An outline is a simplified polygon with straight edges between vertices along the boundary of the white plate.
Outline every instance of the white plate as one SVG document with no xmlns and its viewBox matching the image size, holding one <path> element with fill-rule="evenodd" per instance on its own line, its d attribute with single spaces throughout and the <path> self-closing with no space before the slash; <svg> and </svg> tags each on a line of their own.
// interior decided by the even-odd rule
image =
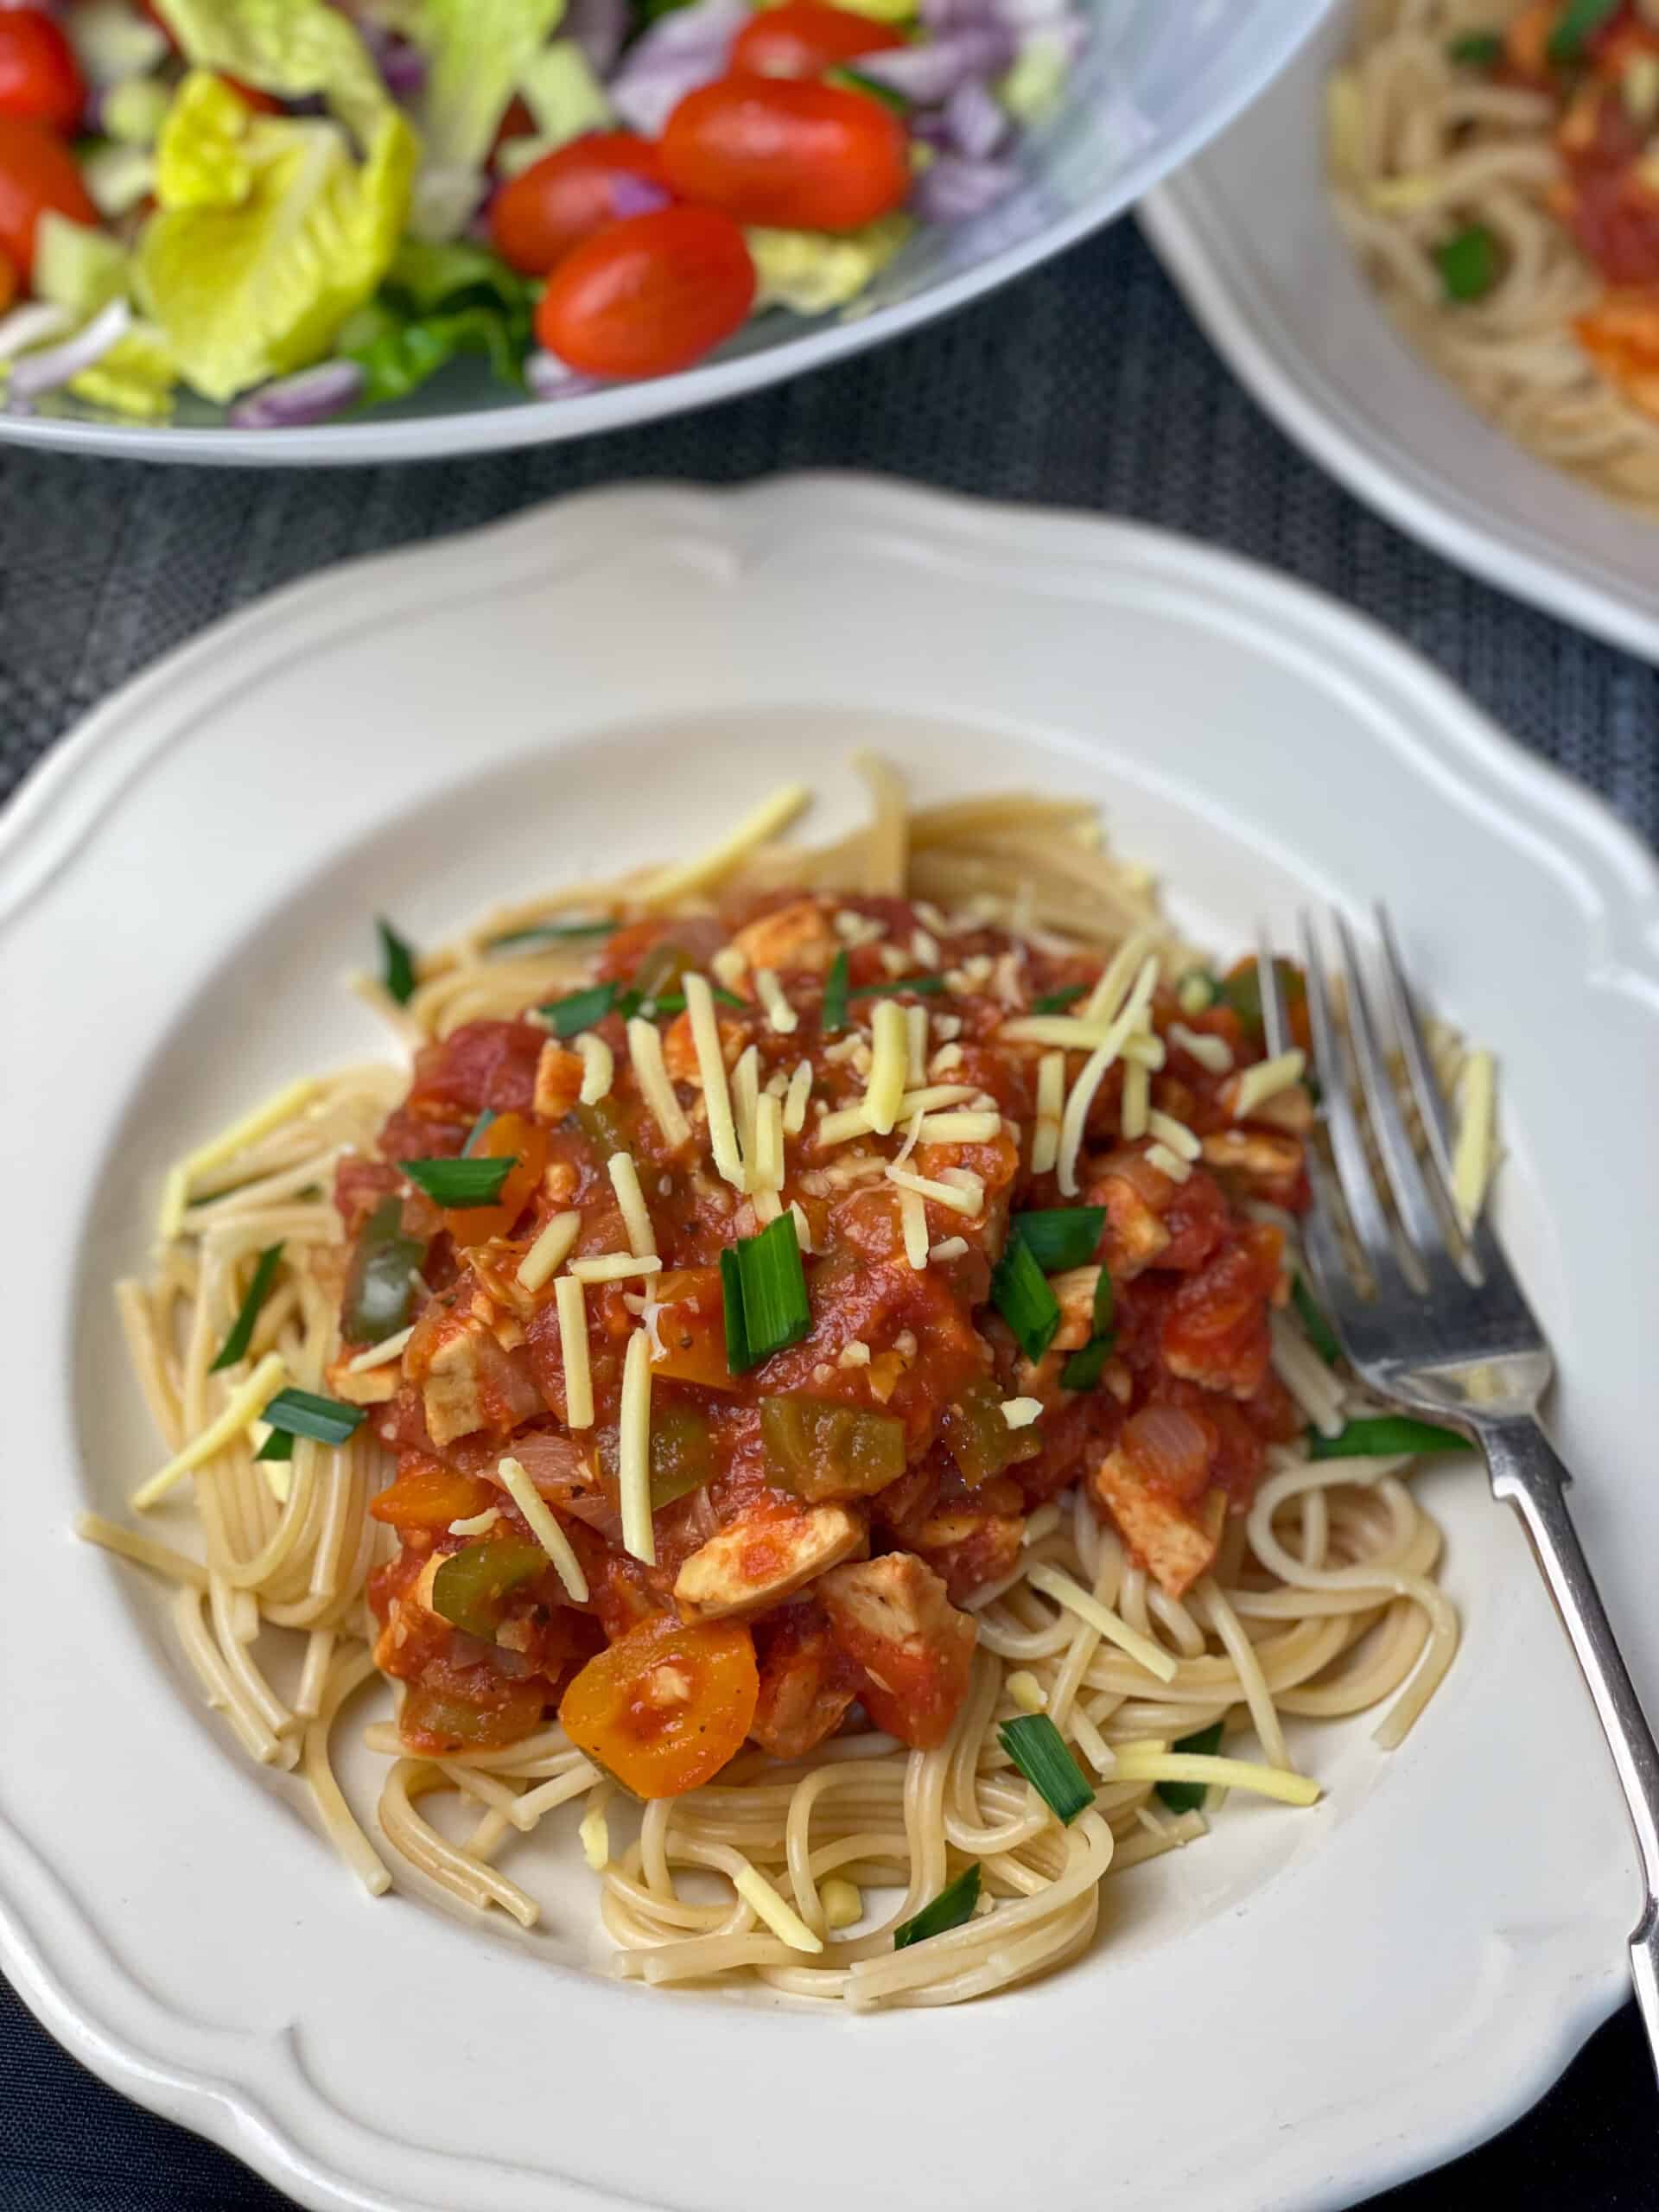
<svg viewBox="0 0 1659 2212">
<path fill-rule="evenodd" d="M 1649 658 L 1659 658 L 1659 528 L 1526 453 L 1497 431 L 1399 335 L 1362 276 L 1331 213 L 1324 180 L 1324 84 L 1351 33 L 1351 8 L 1344 3 L 1255 104 L 1204 153 L 1141 204 L 1140 216 L 1165 265 L 1228 363 L 1287 433 L 1356 493 L 1397 524 L 1491 582 Z"/>
<path fill-rule="evenodd" d="M 1173 879 L 1189 923 L 1224 940 L 1308 896 L 1389 897 L 1435 999 L 1503 1052 L 1506 1226 L 1555 1333 L 1585 1522 L 1640 1681 L 1659 1688 L 1659 1626 L 1643 1563 L 1659 1549 L 1652 1468 L 1659 1170 L 1649 1126 L 1659 1011 L 1659 887 L 1651 865 L 1600 808 L 1515 750 L 1433 675 L 1360 620 L 1264 572 L 1138 528 L 956 503 L 871 482 L 806 478 L 726 496 L 645 487 L 582 497 L 492 531 L 328 574 L 213 632 L 105 705 L 35 778 L 0 830 L 0 1020 L 15 1065 L 0 1102 L 10 1247 L 27 1287 L 6 1317 L 8 1581 L 0 1636 L 0 1963 L 70 2049 L 129 2094 L 220 2139 L 308 2205 L 458 2212 L 651 2205 L 716 2212 L 1017 2205 L 1110 2212 L 1191 2201 L 1225 2212 L 1342 2203 L 1470 2145 L 1532 2101 L 1619 1995 L 1637 1879 L 1624 1821 L 1580 1687 L 1517 1529 L 1472 1470 L 1431 1477 L 1466 1649 L 1407 1747 L 1384 1758 L 1361 1722 L 1304 1738 L 1329 1797 L 1313 1814 L 1230 1803 L 1211 1839 L 1112 1888 L 1108 1938 L 1083 1967 L 986 2005 L 861 2020 L 607 1983 L 589 1971 L 594 1892 L 577 1867 L 545 1932 L 518 1941 L 408 1896 L 371 1904 L 305 1822 L 284 1779 L 249 1769 L 187 1685 L 147 1578 L 73 1541 L 69 1518 L 88 1499 L 113 1511 L 156 1454 L 111 1313 L 110 1277 L 143 1255 L 164 1162 L 289 1071 L 376 1048 L 368 1016 L 335 988 L 381 910 L 427 937 L 493 894 L 673 851 L 711 835 L 756 788 L 798 774 L 821 785 L 831 822 L 858 804 L 841 759 L 853 740 L 880 745 L 931 794 L 1018 784 L 1099 793 L 1122 841 Z"/>
<path fill-rule="evenodd" d="M 1015 148 L 1021 181 L 1010 197 L 969 222 L 925 227 L 846 310 L 807 321 L 780 311 L 756 318 L 710 360 L 674 376 L 612 385 L 584 395 L 537 403 L 509 394 L 479 362 L 459 362 L 406 402 L 340 423 L 279 433 L 229 428 L 223 410 L 187 399 L 175 422 L 152 425 L 99 417 L 92 409 L 16 417 L 0 409 L 0 439 L 133 459 L 282 467 L 432 457 L 557 442 L 671 416 L 798 375 L 919 326 L 1021 274 L 1111 219 L 1219 130 L 1263 87 L 1325 13 L 1331 0 L 1099 0 L 1096 35 L 1071 76 L 1062 111 Z"/>
</svg>

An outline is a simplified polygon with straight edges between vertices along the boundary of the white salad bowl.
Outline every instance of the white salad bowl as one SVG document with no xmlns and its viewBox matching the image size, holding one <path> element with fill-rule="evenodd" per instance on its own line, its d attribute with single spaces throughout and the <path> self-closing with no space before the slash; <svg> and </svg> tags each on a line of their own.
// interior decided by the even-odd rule
<svg viewBox="0 0 1659 2212">
<path fill-rule="evenodd" d="M 652 421 L 779 382 L 911 329 L 1012 279 L 1116 216 L 1219 131 L 1264 88 L 1326 13 L 1328 0 L 1092 0 L 1093 38 L 1071 73 L 1064 103 L 1051 122 L 1023 135 L 1015 150 L 1023 179 L 1013 194 L 981 216 L 950 226 L 925 225 L 898 257 L 844 310 L 808 321 L 778 308 L 756 318 L 712 360 L 676 375 L 539 400 L 512 395 L 476 359 L 457 362 L 406 403 L 334 423 L 277 431 L 231 427 L 222 409 L 187 398 L 165 424 L 119 422 L 91 410 L 0 415 L 0 437 L 24 444 L 126 459 L 283 466 L 430 459 L 559 441 Z"/>
</svg>

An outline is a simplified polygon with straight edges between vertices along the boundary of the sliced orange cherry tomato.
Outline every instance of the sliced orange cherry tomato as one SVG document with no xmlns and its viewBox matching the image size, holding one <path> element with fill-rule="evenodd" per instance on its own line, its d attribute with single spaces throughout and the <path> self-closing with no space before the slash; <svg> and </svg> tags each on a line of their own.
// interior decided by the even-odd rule
<svg viewBox="0 0 1659 2212">
<path fill-rule="evenodd" d="M 509 1232 L 540 1184 L 547 1165 L 547 1138 L 540 1124 L 520 1114 L 510 1111 L 493 1120 L 472 1147 L 472 1158 L 512 1158 L 516 1163 L 505 1179 L 498 1201 L 492 1205 L 446 1210 L 444 1224 L 458 1246 L 467 1249 Z"/>
<path fill-rule="evenodd" d="M 563 259 L 550 278 L 537 314 L 537 337 L 547 350 L 582 373 L 610 378 L 649 377 L 687 367 L 741 326 L 753 302 L 756 276 L 741 232 L 731 217 L 702 207 L 675 207 L 620 221 L 589 238 Z"/>
<path fill-rule="evenodd" d="M 731 1392 L 739 1387 L 728 1367 L 725 1351 L 723 1299 L 718 1269 L 712 1268 L 666 1270 L 657 1277 L 652 1294 L 661 1308 L 654 1334 L 662 1351 L 652 1357 L 652 1376 L 676 1380 L 720 1391 Z"/>
<path fill-rule="evenodd" d="M 709 1621 L 686 1624 L 664 1616 L 643 1622 L 586 1663 L 567 1688 L 558 1713 L 569 1737 L 638 1796 L 648 1799 L 676 1796 L 712 1779 L 745 1742 L 754 1717 L 759 1694 L 759 1675 L 751 1632 L 740 1623 Z"/>
<path fill-rule="evenodd" d="M 671 188 L 684 199 L 721 210 L 741 224 L 838 232 L 855 230 L 902 204 L 911 187 L 909 143 L 903 125 L 884 105 L 864 93 L 816 82 L 733 76 L 701 86 L 682 99 L 669 118 L 662 140 L 662 166 Z"/>
<path fill-rule="evenodd" d="M 895 29 L 847 9 L 825 4 L 825 0 L 784 0 L 784 4 L 766 9 L 755 16 L 739 35 L 731 51 L 731 73 L 797 79 L 814 78 L 867 54 L 900 48 L 907 42 Z"/>
<path fill-rule="evenodd" d="M 612 223 L 652 208 L 650 200 L 637 205 L 642 185 L 666 198 L 657 148 L 652 142 L 621 132 L 595 132 L 556 149 L 501 188 L 490 208 L 492 241 L 503 258 L 525 275 L 548 275 L 575 246 Z"/>
<path fill-rule="evenodd" d="M 67 137 L 80 127 L 86 102 L 86 87 L 73 46 L 59 25 L 43 11 L 28 7 L 0 9 L 0 115 L 32 118 Z"/>
<path fill-rule="evenodd" d="M 370 1501 L 369 1512 L 375 1520 L 404 1529 L 415 1529 L 435 1532 L 447 1529 L 453 1521 L 477 1516 L 499 1496 L 493 1485 L 480 1478 L 468 1476 L 435 1463 L 401 1472 L 395 1481 Z"/>
<path fill-rule="evenodd" d="M 98 221 L 97 211 L 86 191 L 72 150 L 44 125 L 34 119 L 0 113 L 0 250 L 27 277 L 32 267 L 36 226 L 41 214 L 49 209 L 77 223 L 93 226 Z"/>
</svg>

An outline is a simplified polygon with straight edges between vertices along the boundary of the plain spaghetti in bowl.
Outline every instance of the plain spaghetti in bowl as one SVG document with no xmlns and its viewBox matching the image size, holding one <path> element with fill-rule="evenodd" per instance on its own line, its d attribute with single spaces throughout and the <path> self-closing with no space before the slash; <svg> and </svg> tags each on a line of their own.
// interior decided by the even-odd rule
<svg viewBox="0 0 1659 2212">
<path fill-rule="evenodd" d="M 892 772 L 869 760 L 870 826 L 824 849 L 781 841 L 806 793 L 779 792 L 710 855 L 498 910 L 449 946 L 419 955 L 383 921 L 381 977 L 364 986 L 409 1045 L 413 1063 L 307 1076 L 188 1156 L 167 1180 L 154 1270 L 119 1292 L 137 1369 L 169 1456 L 133 1497 L 143 1530 L 88 1517 L 83 1532 L 175 1580 L 177 1631 L 205 1693 L 252 1758 L 303 1780 L 324 1828 L 372 1891 L 410 1866 L 469 1905 L 536 1921 L 537 1859 L 550 1827 L 578 1831 L 620 1971 L 660 1984 L 746 1979 L 858 2007 L 962 2000 L 1070 1960 L 1095 1938 L 1108 1876 L 1204 1835 L 1218 1799 L 1312 1806 L 1320 1786 L 1294 1758 L 1284 1723 L 1385 1705 L 1378 1740 L 1400 1741 L 1453 1656 L 1457 1621 L 1434 1577 L 1441 1538 L 1402 1478 L 1416 1454 L 1459 1441 L 1361 1402 L 1297 1269 L 1313 1121 L 1299 976 L 1280 969 L 1294 1046 L 1269 1054 L 1255 964 L 1218 976 L 1160 921 L 1145 874 L 1104 854 L 1089 804 L 1012 796 L 909 810 Z M 342 1708 L 379 1680 L 396 1712 L 366 1731 L 389 1764 L 372 1816 L 347 1804 L 329 1757 Z M 1489 1066 L 1463 1065 L 1460 1198 L 1478 1205 L 1491 1151 Z M 188 1547 L 148 1533 L 170 1516 Z"/>
<path fill-rule="evenodd" d="M 1641 0 L 1363 0 L 1350 56 L 1328 86 L 1329 159 L 1335 210 L 1367 273 L 1407 334 L 1491 420 L 1529 449 L 1619 499 L 1659 514 L 1659 10 Z"/>
</svg>

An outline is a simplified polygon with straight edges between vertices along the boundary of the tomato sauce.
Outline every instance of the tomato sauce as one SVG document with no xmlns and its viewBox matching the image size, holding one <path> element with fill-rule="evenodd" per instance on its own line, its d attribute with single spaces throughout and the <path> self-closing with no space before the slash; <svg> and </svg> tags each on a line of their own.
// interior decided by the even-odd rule
<svg viewBox="0 0 1659 2212">
<path fill-rule="evenodd" d="M 1040 1046 L 1001 1033 L 1037 1001 L 1096 978 L 1099 965 L 889 899 L 819 898 L 794 892 L 698 921 L 653 920 L 619 929 L 595 957 L 595 980 L 669 994 L 723 946 L 747 947 L 778 976 L 796 1027 L 775 1027 L 748 974 L 716 1003 L 727 1068 L 753 1046 L 760 1093 L 780 1096 L 804 1060 L 812 1072 L 804 1129 L 787 1140 L 779 1205 L 797 1208 L 809 1314 L 804 1334 L 741 1373 L 728 1366 L 720 1255 L 762 1226 L 753 1203 L 715 1172 L 689 1017 L 645 999 L 691 1141 L 665 1138 L 635 1076 L 621 1007 L 594 1023 L 616 1064 L 608 1096 L 579 1103 L 580 1058 L 535 1020 L 474 1020 L 419 1053 L 408 1096 L 385 1125 L 378 1159 L 342 1161 L 335 1196 L 350 1239 L 390 1192 L 404 1196 L 405 1231 L 426 1238 L 425 1289 L 392 1395 L 372 1414 L 400 1471 L 374 1510 L 398 1532 L 399 1555 L 371 1579 L 381 1668 L 410 1685 L 401 1723 L 410 1748 L 430 1752 L 513 1739 L 543 1724 L 605 1648 L 645 1649 L 651 1623 L 721 1622 L 720 1667 L 754 1683 L 752 1739 L 780 1757 L 801 1757 L 860 1704 L 877 1724 L 915 1743 L 940 1740 L 965 1689 L 973 1624 L 960 1608 L 1017 1575 L 1027 1517 L 1108 1460 L 1173 1514 L 1248 1503 L 1271 1445 L 1295 1435 L 1300 1417 L 1271 1370 L 1268 1313 L 1287 1294 L 1281 1232 L 1243 1210 L 1265 1191 L 1294 1210 L 1307 1201 L 1298 1137 L 1261 1128 L 1262 1161 L 1228 1112 L 1227 1077 L 1263 1056 L 1259 1025 L 1223 1001 L 1195 1009 L 1160 990 L 1149 1017 L 1166 1051 L 1151 1099 L 1216 1154 L 1180 1178 L 1121 1136 L 1122 1069 L 1111 1069 L 1089 1113 L 1075 1198 L 1030 1166 Z M 972 1211 L 925 1200 L 929 1263 L 911 1264 L 897 1189 L 884 1173 L 907 1134 L 823 1142 L 817 1122 L 863 1100 L 875 990 L 927 1012 L 925 1081 L 962 1095 L 938 1110 L 996 1117 L 931 1141 L 918 1126 L 904 1165 L 936 1188 L 976 1177 Z M 628 1251 L 628 1231 L 607 1163 L 620 1150 L 635 1162 L 662 1269 L 585 1287 L 591 1427 L 570 1429 L 562 1322 L 551 1281 L 526 1291 L 518 1268 L 555 1214 L 580 1215 L 572 1261 Z M 1033 1361 L 991 1299 L 1013 1213 L 1097 1206 L 1103 1224 L 1083 1290 L 1063 1296 L 1054 1348 Z M 551 1561 L 501 1591 L 482 1635 L 455 1625 L 433 1596 L 442 1563 L 471 1546 L 535 1541 L 497 1471 L 516 1457 L 568 1535 L 588 1588 L 575 1600 Z M 629 1340 L 650 1331 L 653 1563 L 622 1546 L 618 1436 Z M 519 1162 L 493 1205 L 440 1211 L 408 1182 L 399 1160 L 454 1158 L 486 1109 Z M 1092 1333 L 1092 1265 L 1111 1277 L 1111 1345 L 1091 1386 L 1063 1385 L 1065 1362 Z M 681 1662 L 656 1662 L 651 1698 L 700 1694 Z M 848 1459 L 792 1468 L 777 1440 L 790 1433 Z M 839 963 L 848 993 L 846 1024 L 825 1032 L 825 992 Z M 1229 1069 L 1166 1036 L 1172 1025 L 1226 1046 Z M 639 1687 L 612 1682 L 595 1710 L 637 1713 Z M 780 1429 L 762 1408 L 779 1398 L 805 1406 L 810 1421 Z M 1014 1429 L 1002 1408 L 1034 1396 L 1040 1416 Z M 696 1733 L 677 1711 L 666 1745 Z M 1067 1052 L 1068 1084 L 1087 1052 Z"/>
</svg>

